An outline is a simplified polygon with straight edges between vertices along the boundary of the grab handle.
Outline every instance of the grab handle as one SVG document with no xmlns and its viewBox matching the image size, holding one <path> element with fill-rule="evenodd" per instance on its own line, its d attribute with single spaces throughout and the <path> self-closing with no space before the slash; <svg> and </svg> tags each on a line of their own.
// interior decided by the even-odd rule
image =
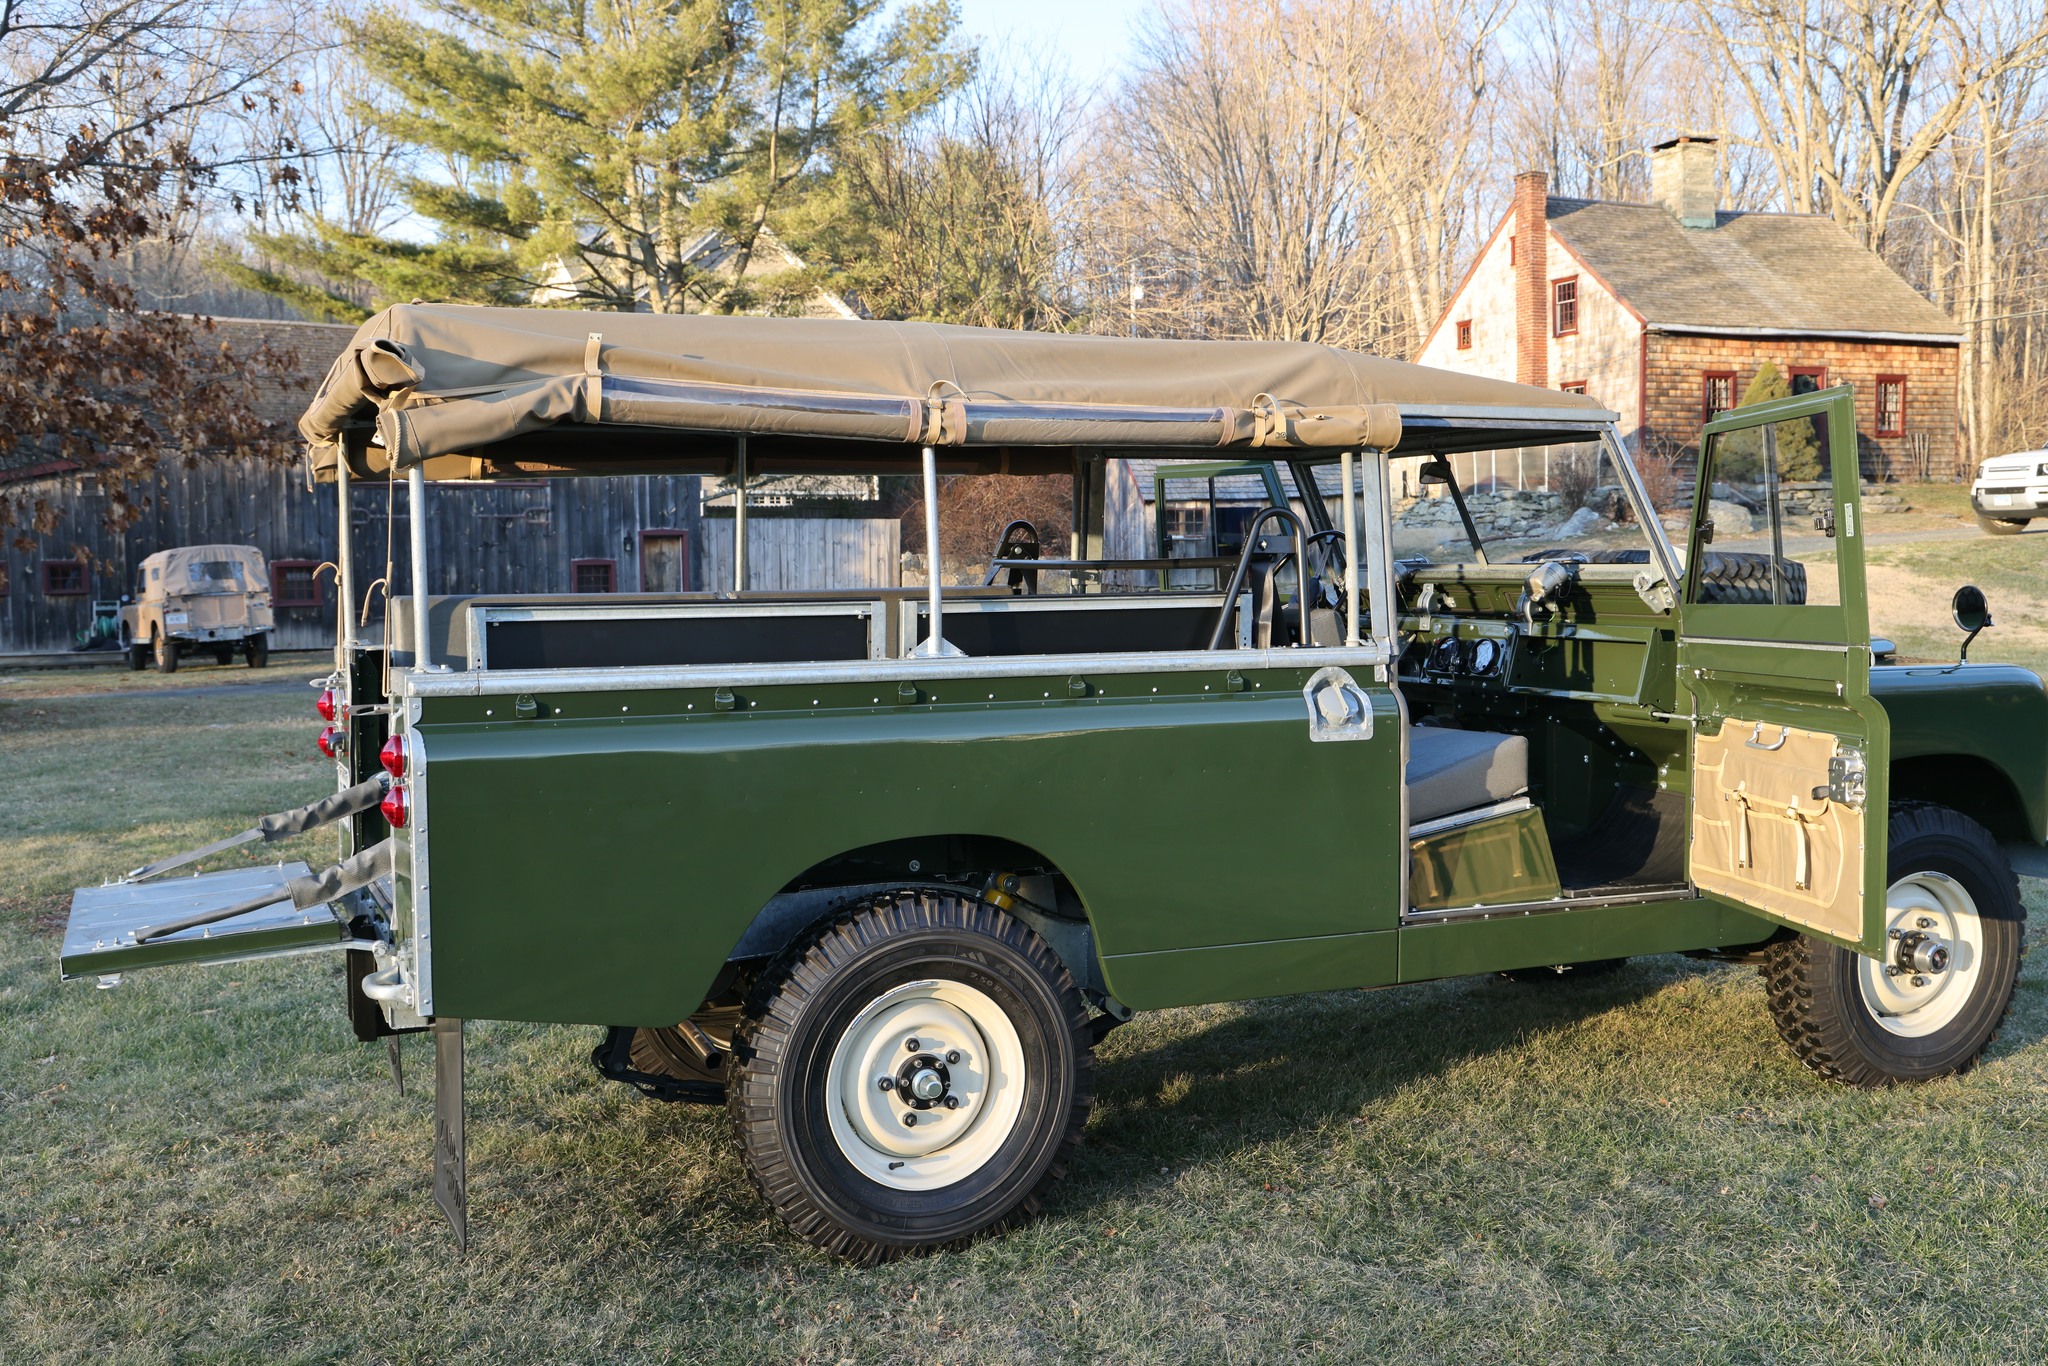
<svg viewBox="0 0 2048 1366">
<path fill-rule="evenodd" d="M 1762 723 L 1756 723 L 1753 728 L 1751 737 L 1744 742 L 1746 747 L 1764 751 L 1775 751 L 1781 749 L 1789 740 L 1790 727 L 1782 727 L 1776 742 L 1767 744 L 1761 741 Z"/>
</svg>

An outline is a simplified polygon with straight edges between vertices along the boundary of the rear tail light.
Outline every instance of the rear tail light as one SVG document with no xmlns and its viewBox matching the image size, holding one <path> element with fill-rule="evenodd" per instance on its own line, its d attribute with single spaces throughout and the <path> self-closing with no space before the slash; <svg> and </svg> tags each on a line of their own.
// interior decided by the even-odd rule
<svg viewBox="0 0 2048 1366">
<path fill-rule="evenodd" d="M 320 692 L 316 701 L 316 710 L 322 719 L 331 722 L 337 720 L 337 700 L 335 692 L 331 687 Z"/>
<path fill-rule="evenodd" d="M 401 786 L 393 786 L 380 803 L 380 811 L 389 826 L 396 829 L 405 827 L 409 816 L 409 799 L 405 788 Z"/>
<path fill-rule="evenodd" d="M 330 758 L 337 757 L 345 747 L 345 739 L 342 732 L 337 727 L 330 725 L 323 730 L 318 738 L 317 744 L 322 754 Z"/>
<path fill-rule="evenodd" d="M 404 736 L 394 735 L 386 740 L 379 753 L 379 761 L 386 772 L 396 779 L 401 779 L 406 775 L 408 751 Z"/>
</svg>

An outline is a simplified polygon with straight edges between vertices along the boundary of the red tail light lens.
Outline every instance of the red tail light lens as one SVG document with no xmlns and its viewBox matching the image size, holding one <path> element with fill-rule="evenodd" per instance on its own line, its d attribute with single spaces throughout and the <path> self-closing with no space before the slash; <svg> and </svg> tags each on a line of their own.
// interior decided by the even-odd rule
<svg viewBox="0 0 2048 1366">
<path fill-rule="evenodd" d="M 409 816 L 409 799 L 405 788 L 401 786 L 393 786 L 380 803 L 380 811 L 388 824 L 395 829 L 405 827 Z"/>
<path fill-rule="evenodd" d="M 316 710 L 322 719 L 331 722 L 337 719 L 337 699 L 333 688 L 323 689 L 316 701 Z"/>
<path fill-rule="evenodd" d="M 379 753 L 379 760 L 383 768 L 394 778 L 402 778 L 406 775 L 408 755 L 406 741 L 402 736 L 394 735 L 386 740 Z"/>
<path fill-rule="evenodd" d="M 322 731 L 318 738 L 317 744 L 322 754 L 330 758 L 336 757 L 344 744 L 341 731 L 336 727 L 330 725 Z"/>
</svg>

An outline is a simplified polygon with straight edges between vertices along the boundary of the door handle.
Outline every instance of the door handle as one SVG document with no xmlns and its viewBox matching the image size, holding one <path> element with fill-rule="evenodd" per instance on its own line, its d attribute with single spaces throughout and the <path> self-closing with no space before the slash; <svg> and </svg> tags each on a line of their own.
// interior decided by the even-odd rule
<svg viewBox="0 0 2048 1366">
<path fill-rule="evenodd" d="M 1782 748 L 1789 738 L 1789 727 L 1782 727 L 1776 742 L 1767 744 L 1761 741 L 1762 723 L 1757 723 L 1753 726 L 1752 735 L 1743 743 L 1750 748 L 1765 751 L 1775 751 Z"/>
</svg>

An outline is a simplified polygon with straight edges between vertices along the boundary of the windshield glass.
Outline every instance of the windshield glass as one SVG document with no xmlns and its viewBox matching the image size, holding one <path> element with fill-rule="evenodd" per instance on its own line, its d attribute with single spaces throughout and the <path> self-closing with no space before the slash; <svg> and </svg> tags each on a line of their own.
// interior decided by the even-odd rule
<svg viewBox="0 0 2048 1366">
<path fill-rule="evenodd" d="M 1611 455 L 1600 442 L 1424 457 L 1395 457 L 1390 463 L 1395 558 L 1440 563 L 1521 563 L 1543 558 L 1576 558 L 1588 563 L 1643 564 L 1650 561 L 1650 537 L 1635 515 Z M 1676 501 L 1674 496 L 1660 501 L 1652 490 L 1653 507 Z M 1673 475 L 1668 467 L 1659 466 L 1659 478 Z M 1460 497 L 1469 518 L 1459 515 Z"/>
<path fill-rule="evenodd" d="M 187 566 L 190 585 L 187 591 L 206 593 L 232 593 L 245 591 L 245 582 L 242 565 L 234 561 L 224 560 L 189 561 Z"/>
</svg>

